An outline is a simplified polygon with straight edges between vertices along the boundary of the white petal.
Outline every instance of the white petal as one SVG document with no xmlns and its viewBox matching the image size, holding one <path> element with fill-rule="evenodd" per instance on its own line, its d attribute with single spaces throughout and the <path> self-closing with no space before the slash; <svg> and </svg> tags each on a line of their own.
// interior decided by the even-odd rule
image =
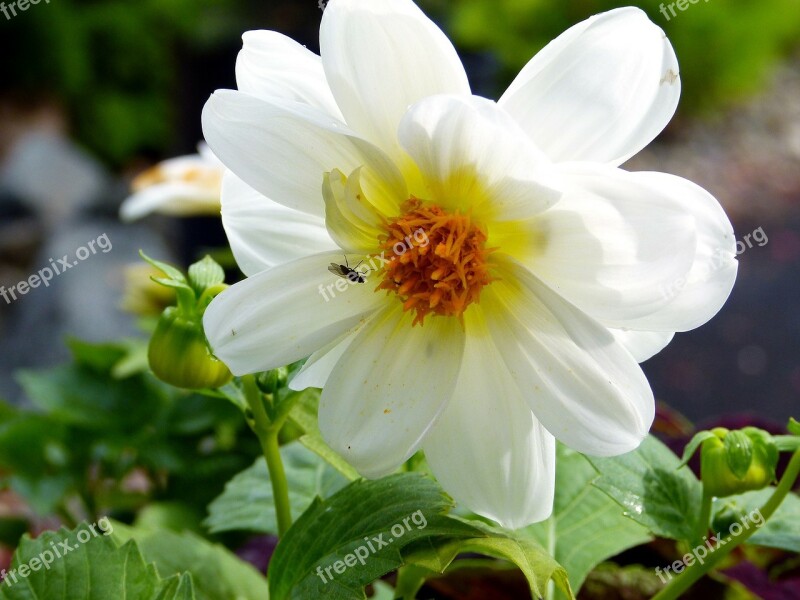
<svg viewBox="0 0 800 600">
<path fill-rule="evenodd" d="M 503 262 L 498 269 L 500 279 L 492 283 L 482 294 L 481 305 L 485 310 L 491 334 L 512 376 L 535 415 L 549 432 L 572 448 L 582 453 L 599 456 L 611 456 L 634 450 L 646 435 L 654 417 L 654 398 L 649 385 L 638 364 L 627 350 L 618 343 L 607 329 L 566 302 L 521 266 Z"/>
<path fill-rule="evenodd" d="M 338 249 L 329 236 L 322 218 L 288 208 L 267 198 L 251 188 L 231 172 L 227 172 L 223 180 L 222 195 L 222 220 L 232 251 L 241 270 L 249 276 L 271 267 L 309 255 Z"/>
<path fill-rule="evenodd" d="M 288 388 L 299 391 L 310 387 L 323 388 L 326 384 L 328 379 L 339 361 L 362 329 L 370 324 L 375 317 L 375 314 L 322 348 L 311 354 L 301 369 L 288 384 Z"/>
<path fill-rule="evenodd" d="M 227 289 L 214 299 L 206 311 L 203 319 L 206 335 L 214 353 L 237 375 L 266 370 L 291 363 L 309 355 L 357 325 L 386 301 L 384 295 L 373 292 L 373 287 L 367 284 L 351 283 L 328 272 L 326 266 L 343 258 L 340 253 L 330 252 L 310 256 L 263 271 Z"/>
<path fill-rule="evenodd" d="M 271 199 L 285 206 L 321 217 L 325 215 L 321 189 L 324 174 L 334 169 L 349 173 L 363 165 L 362 184 L 372 198 L 385 198 L 387 202 L 400 203 L 408 197 L 403 176 L 380 150 L 357 136 L 341 123 L 308 105 L 281 99 L 264 100 L 237 91 L 221 90 L 213 94 L 204 107 L 202 118 L 205 137 L 214 152 L 226 166 L 250 186 Z"/>
<path fill-rule="evenodd" d="M 240 91 L 256 96 L 266 98 L 279 97 L 306 103 L 319 109 L 339 120 L 343 120 L 326 80 L 320 57 L 290 38 L 275 31 L 259 30 L 244 32 L 243 37 L 243 47 L 238 56 L 236 64 L 237 87 Z"/>
<path fill-rule="evenodd" d="M 320 31 L 320 44 L 322 59 L 328 82 L 348 125 L 397 158 L 400 154 L 397 139 L 397 127 L 408 106 L 427 96 L 439 93 L 470 94 L 469 85 L 462 65 L 453 46 L 441 30 L 410 0 L 336 0 L 329 3 L 323 15 Z"/>
<path fill-rule="evenodd" d="M 593 161 L 620 164 L 646 146 L 667 124 L 675 112 L 680 94 L 679 68 L 673 49 L 662 30 L 648 19 L 644 12 L 636 8 L 626 7 L 599 14 L 570 28 L 536 55 L 521 72 L 498 103 L 512 114 L 536 143 L 554 161 Z"/>
<path fill-rule="evenodd" d="M 198 146 L 198 154 L 186 155 L 171 158 L 161 162 L 137 176 L 132 183 L 132 187 L 136 190 L 141 189 L 153 183 L 168 181 L 175 181 L 213 183 L 219 183 L 224 167 L 201 142 Z"/>
<path fill-rule="evenodd" d="M 402 303 L 394 302 L 358 335 L 336 366 L 325 387 L 320 401 L 319 422 L 324 440 L 365 477 L 378 477 L 392 472 L 418 449 L 420 442 L 452 396 L 461 362 L 464 342 L 464 332 L 458 320 L 453 318 L 429 318 L 422 327 L 412 327 L 413 315 L 402 311 Z"/>
<path fill-rule="evenodd" d="M 697 246 L 694 217 L 676 202 L 670 189 L 655 185 L 648 176 L 611 167 L 581 163 L 561 166 L 560 171 L 569 185 L 557 205 L 529 222 L 533 243 L 527 255 L 521 255 L 517 258 L 550 287 L 583 311 L 611 327 L 640 329 L 631 324 L 635 319 L 652 314 L 668 305 L 671 299 L 664 294 L 663 288 L 688 273 L 694 260 Z"/>
<path fill-rule="evenodd" d="M 461 372 L 452 400 L 423 443 L 423 449 L 432 471 L 447 492 L 471 511 L 496 521 L 505 527 L 514 529 L 548 518 L 553 506 L 555 475 L 555 439 L 535 418 L 494 345 L 484 331 L 476 332 L 472 326 L 476 322 L 475 318 L 466 320 L 468 335 Z M 476 306 L 466 315 L 476 315 L 480 309 Z"/>
<path fill-rule="evenodd" d="M 155 212 L 171 215 L 181 216 L 201 214 L 214 215 L 219 214 L 220 204 L 219 190 L 209 189 L 205 187 L 179 182 L 167 182 L 145 188 L 127 198 L 120 207 L 120 218 L 127 222 L 136 220 Z"/>
<path fill-rule="evenodd" d="M 610 329 L 610 331 L 617 341 L 628 350 L 637 362 L 641 363 L 647 360 L 665 348 L 672 340 L 675 334 L 671 332 L 656 332 Z"/>
<path fill-rule="evenodd" d="M 450 210 L 473 208 L 477 211 L 487 211 L 486 220 L 509 220 L 529 217 L 548 208 L 558 200 L 560 193 L 547 179 L 544 170 L 550 163 L 507 113 L 491 101 L 480 97 L 439 95 L 424 99 L 409 109 L 400 124 L 399 137 L 402 144 L 420 168 L 426 187 L 422 197 Z"/>
<path fill-rule="evenodd" d="M 697 248 L 694 261 L 688 275 L 675 278 L 658 289 L 670 302 L 660 310 L 640 318 L 616 323 L 621 326 L 648 331 L 686 331 L 696 328 L 710 320 L 722 307 L 731 293 L 737 275 L 736 242 L 731 223 L 717 200 L 703 188 L 683 178 L 663 173 L 637 173 L 633 175 L 651 189 L 658 190 L 693 218 L 697 242 Z"/>
</svg>

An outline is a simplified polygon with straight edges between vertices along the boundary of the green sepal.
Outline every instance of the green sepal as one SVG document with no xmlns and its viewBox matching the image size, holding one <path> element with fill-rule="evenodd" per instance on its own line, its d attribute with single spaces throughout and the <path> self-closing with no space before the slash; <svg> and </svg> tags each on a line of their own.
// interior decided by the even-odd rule
<svg viewBox="0 0 800 600">
<path fill-rule="evenodd" d="M 256 377 L 256 383 L 260 391 L 265 394 L 273 394 L 281 388 L 286 386 L 288 375 L 288 367 L 278 367 L 278 368 L 259 373 Z"/>
<path fill-rule="evenodd" d="M 749 437 L 742 431 L 730 431 L 724 438 L 723 443 L 726 455 L 728 465 L 735 477 L 743 480 L 753 460 L 753 444 Z"/>
<path fill-rule="evenodd" d="M 148 257 L 142 250 L 139 251 L 140 257 L 151 265 L 161 271 L 170 279 L 184 283 L 188 283 L 186 278 L 180 270 L 166 263 Z"/>
<path fill-rule="evenodd" d="M 702 431 L 695 434 L 695 435 L 686 446 L 680 463 L 678 466 L 679 469 L 687 465 L 689 461 L 703 442 L 708 439 L 715 437 L 715 434 L 710 431 Z"/>
<path fill-rule="evenodd" d="M 199 297 L 208 289 L 223 283 L 225 279 L 225 274 L 222 267 L 207 254 L 203 259 L 191 265 L 188 270 L 189 283 Z"/>
</svg>

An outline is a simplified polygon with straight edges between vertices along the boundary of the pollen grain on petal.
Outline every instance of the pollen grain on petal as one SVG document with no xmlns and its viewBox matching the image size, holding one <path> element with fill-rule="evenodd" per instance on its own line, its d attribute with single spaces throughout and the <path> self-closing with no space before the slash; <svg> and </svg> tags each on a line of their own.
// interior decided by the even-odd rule
<svg viewBox="0 0 800 600">
<path fill-rule="evenodd" d="M 384 277 L 378 288 L 396 294 L 403 303 L 404 310 L 414 310 L 416 314 L 413 323 L 423 324 L 426 316 L 430 314 L 461 317 L 470 305 L 479 301 L 481 290 L 494 279 L 489 271 L 488 257 L 494 249 L 486 247 L 487 233 L 475 222 L 471 214 L 451 213 L 412 196 L 403 206 L 403 214 L 388 221 L 386 234 L 379 241 L 390 257 L 384 269 Z"/>
</svg>

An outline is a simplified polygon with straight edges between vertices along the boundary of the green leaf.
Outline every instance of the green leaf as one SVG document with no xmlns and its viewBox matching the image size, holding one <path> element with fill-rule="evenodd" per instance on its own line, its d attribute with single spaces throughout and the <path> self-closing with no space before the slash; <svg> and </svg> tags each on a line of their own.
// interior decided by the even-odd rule
<svg viewBox="0 0 800 600">
<path fill-rule="evenodd" d="M 210 389 L 196 390 L 196 393 L 207 397 L 218 398 L 226 400 L 235 406 L 244 414 L 248 409 L 247 401 L 244 396 L 241 389 L 231 381 L 220 388 L 214 389 Z"/>
<path fill-rule="evenodd" d="M 579 590 L 588 572 L 601 562 L 627 549 L 650 541 L 648 530 L 624 515 L 620 505 L 592 484 L 600 476 L 583 455 L 558 444 L 557 453 L 555 494 L 553 515 L 545 521 L 530 526 L 518 532 L 521 536 L 530 537 L 547 549 L 568 574 L 572 590 Z"/>
<path fill-rule="evenodd" d="M 627 516 L 644 526 L 655 535 L 678 540 L 691 540 L 698 520 L 702 494 L 702 485 L 687 466 L 680 467 L 679 458 L 654 436 L 649 435 L 637 450 L 614 458 L 602 458 L 586 457 L 602 476 L 594 484 L 620 504 L 626 511 Z"/>
<path fill-rule="evenodd" d="M 19 413 L 19 409 L 4 400 L 0 399 L 0 425 L 6 422 L 11 419 Z"/>
<path fill-rule="evenodd" d="M 787 425 L 787 429 L 791 434 L 800 436 L 800 422 L 793 418 L 790 418 L 789 424 Z"/>
<path fill-rule="evenodd" d="M 373 583 L 374 593 L 370 600 L 393 600 L 395 597 L 394 591 L 390 585 L 383 581 L 377 581 Z"/>
<path fill-rule="evenodd" d="M 459 552 L 475 552 L 508 560 L 515 564 L 521 569 L 527 580 L 534 598 L 544 598 L 548 582 L 552 579 L 556 584 L 559 590 L 569 599 L 575 599 L 569 585 L 566 571 L 538 544 L 530 540 L 511 537 L 493 537 L 482 539 L 472 539 L 459 544 Z"/>
<path fill-rule="evenodd" d="M 729 432 L 725 437 L 723 441 L 726 453 L 728 466 L 730 467 L 732 473 L 739 479 L 743 479 L 747 473 L 753 459 L 753 444 L 749 437 L 742 431 L 735 430 Z"/>
<path fill-rule="evenodd" d="M 6 580 L 0 587 L 0 600 L 105 600 L 121 598 L 148 600 L 195 600 L 191 576 L 187 574 L 176 575 L 166 580 L 162 579 L 153 565 L 146 563 L 136 543 L 131 541 L 122 545 L 105 532 L 112 533 L 110 528 L 92 527 L 84 523 L 73 530 L 62 529 L 57 532 L 45 532 L 34 540 L 25 535 L 16 551 Z"/>
<path fill-rule="evenodd" d="M 76 363 L 90 367 L 100 372 L 107 372 L 111 370 L 114 365 L 126 355 L 126 350 L 125 346 L 118 343 L 110 343 L 96 344 L 80 340 L 75 338 L 67 339 L 67 344 L 71 352 Z"/>
<path fill-rule="evenodd" d="M 164 589 L 156 596 L 154 600 L 196 600 L 191 576 L 186 573 L 178 577 L 173 577 L 165 582 Z"/>
<path fill-rule="evenodd" d="M 164 529 L 144 529 L 128 527 L 115 522 L 113 536 L 120 544 L 132 539 L 137 543 L 145 559 L 154 563 L 161 576 L 173 574 L 186 573 L 191 575 L 197 600 L 235 599 L 240 600 L 268 600 L 269 594 L 266 579 L 251 566 L 240 559 L 223 546 L 211 543 L 189 532 L 179 533 Z"/>
<path fill-rule="evenodd" d="M 204 523 L 211 533 L 234 530 L 276 534 L 278 530 L 271 483 L 264 458 L 260 456 L 253 465 L 228 482 L 223 493 L 210 504 L 208 517 Z M 297 518 L 308 508 L 317 496 L 327 498 L 347 484 L 346 479 L 318 456 L 294 441 L 282 447 L 281 452 L 288 482 L 292 515 Z"/>
<path fill-rule="evenodd" d="M 294 405 L 288 416 L 291 422 L 305 432 L 305 435 L 301 436 L 299 440 L 304 446 L 321 457 L 351 481 L 358 479 L 360 476 L 356 470 L 339 455 L 327 445 L 323 439 L 318 424 L 318 406 L 321 390 L 312 388 L 303 391 L 301 396 Z"/>
<path fill-rule="evenodd" d="M 765 524 L 759 508 L 764 505 L 773 493 L 775 488 L 766 488 L 762 490 L 753 491 L 723 499 L 717 499 L 714 503 L 714 517 L 712 521 L 715 533 L 727 535 L 734 521 L 744 526 L 748 525 L 757 527 L 758 531 L 747 540 L 749 544 L 781 549 L 792 552 L 800 552 L 800 497 L 794 493 L 788 494 L 771 518 Z"/>
<path fill-rule="evenodd" d="M 327 500 L 316 500 L 293 525 L 279 543 L 270 565 L 269 580 L 273 600 L 319 598 L 333 600 L 366 598 L 363 589 L 366 585 L 403 564 L 401 552 L 405 546 L 421 538 L 437 536 L 454 537 L 480 537 L 486 534 L 476 527 L 445 515 L 454 504 L 433 480 L 415 473 L 404 473 L 372 481 L 360 480 L 352 483 Z"/>
<path fill-rule="evenodd" d="M 207 255 L 201 260 L 191 265 L 188 270 L 188 275 L 190 284 L 199 296 L 207 289 L 224 282 L 225 278 L 225 273 L 221 266 L 209 256 Z"/>
<path fill-rule="evenodd" d="M 462 538 L 453 540 L 448 538 L 424 538 L 408 545 L 403 552 L 404 566 L 398 570 L 396 582 L 396 593 L 399 598 L 414 600 L 419 590 L 430 577 L 443 574 L 448 570 L 453 571 L 470 561 L 459 561 L 453 566 L 453 562 L 460 552 L 461 544 L 474 538 Z M 482 563 L 489 564 L 485 559 L 475 559 Z M 476 527 L 480 526 L 479 521 L 475 521 Z"/>
<path fill-rule="evenodd" d="M 16 474 L 8 477 L 8 486 L 22 496 L 34 511 L 41 515 L 52 514 L 59 506 L 64 498 L 72 489 L 75 485 L 75 481 L 67 474 L 48 475 L 39 477 L 21 476 Z"/>
<path fill-rule="evenodd" d="M 44 415 L 20 412 L 0 423 L 0 469 L 10 473 L 5 479 L 10 487 L 25 498 L 35 511 L 40 514 L 50 514 L 58 505 L 65 494 L 76 485 L 76 474 L 67 472 L 66 468 L 72 461 L 72 453 L 75 449 L 71 443 L 69 433 L 65 425 Z"/>
<path fill-rule="evenodd" d="M 35 477 L 42 476 L 58 467 L 63 466 L 68 448 L 68 433 L 65 426 L 44 415 L 20 412 L 19 414 L 0 424 L 0 467 L 17 474 Z M 24 448 L 24 452 L 19 451 Z"/>
<path fill-rule="evenodd" d="M 36 406 L 49 412 L 52 417 L 67 424 L 95 430 L 135 431 L 151 424 L 153 415 L 165 401 L 163 394 L 149 379 L 142 375 L 119 380 L 106 373 L 100 373 L 82 365 L 63 365 L 49 370 L 39 371 L 22 371 L 16 376 L 27 395 Z"/>
<path fill-rule="evenodd" d="M 501 559 L 517 566 L 526 577 L 533 598 L 544 598 L 548 583 L 552 579 L 562 596 L 574 600 L 565 569 L 534 540 L 521 531 L 512 532 L 476 521 L 474 525 L 485 533 L 485 537 L 479 538 L 458 539 L 442 543 L 437 540 L 425 539 L 411 546 L 412 551 L 405 556 L 407 565 L 398 573 L 397 588 L 398 596 L 408 600 L 412 600 L 426 578 L 432 575 L 463 568 L 490 567 L 500 568 L 508 563 L 490 563 L 485 559 L 453 560 L 461 553 L 470 552 Z"/>
<path fill-rule="evenodd" d="M 130 339 L 124 341 L 125 347 L 125 355 L 116 362 L 110 372 L 115 379 L 124 379 L 135 375 L 149 371 L 148 348 L 148 340 L 138 339 Z"/>
<path fill-rule="evenodd" d="M 184 502 L 174 501 L 158 501 L 149 503 L 138 512 L 133 526 L 138 529 L 165 529 L 177 532 L 191 531 L 200 534 L 204 532 L 201 526 L 202 516 L 195 508 Z"/>
<path fill-rule="evenodd" d="M 301 444 L 314 453 L 319 456 L 334 468 L 348 480 L 353 481 L 361 477 L 356 470 L 322 440 L 321 435 L 307 434 L 300 437 L 298 440 Z"/>
</svg>

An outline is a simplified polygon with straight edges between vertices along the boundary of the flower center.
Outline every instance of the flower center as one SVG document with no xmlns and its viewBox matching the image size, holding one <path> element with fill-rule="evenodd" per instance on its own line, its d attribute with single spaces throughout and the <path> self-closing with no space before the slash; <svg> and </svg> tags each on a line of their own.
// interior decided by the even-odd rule
<svg viewBox="0 0 800 600">
<path fill-rule="evenodd" d="M 423 324 L 424 318 L 431 313 L 440 315 L 461 317 L 469 305 L 479 300 L 481 289 L 493 280 L 488 270 L 487 257 L 494 249 L 486 249 L 487 233 L 473 222 L 470 214 L 448 213 L 438 206 L 427 204 L 412 196 L 403 206 L 404 214 L 387 222 L 387 234 L 380 239 L 382 247 L 390 257 L 384 268 L 384 279 L 378 287 L 396 293 L 404 303 L 404 310 L 416 310 L 416 315 L 413 324 Z"/>
</svg>

